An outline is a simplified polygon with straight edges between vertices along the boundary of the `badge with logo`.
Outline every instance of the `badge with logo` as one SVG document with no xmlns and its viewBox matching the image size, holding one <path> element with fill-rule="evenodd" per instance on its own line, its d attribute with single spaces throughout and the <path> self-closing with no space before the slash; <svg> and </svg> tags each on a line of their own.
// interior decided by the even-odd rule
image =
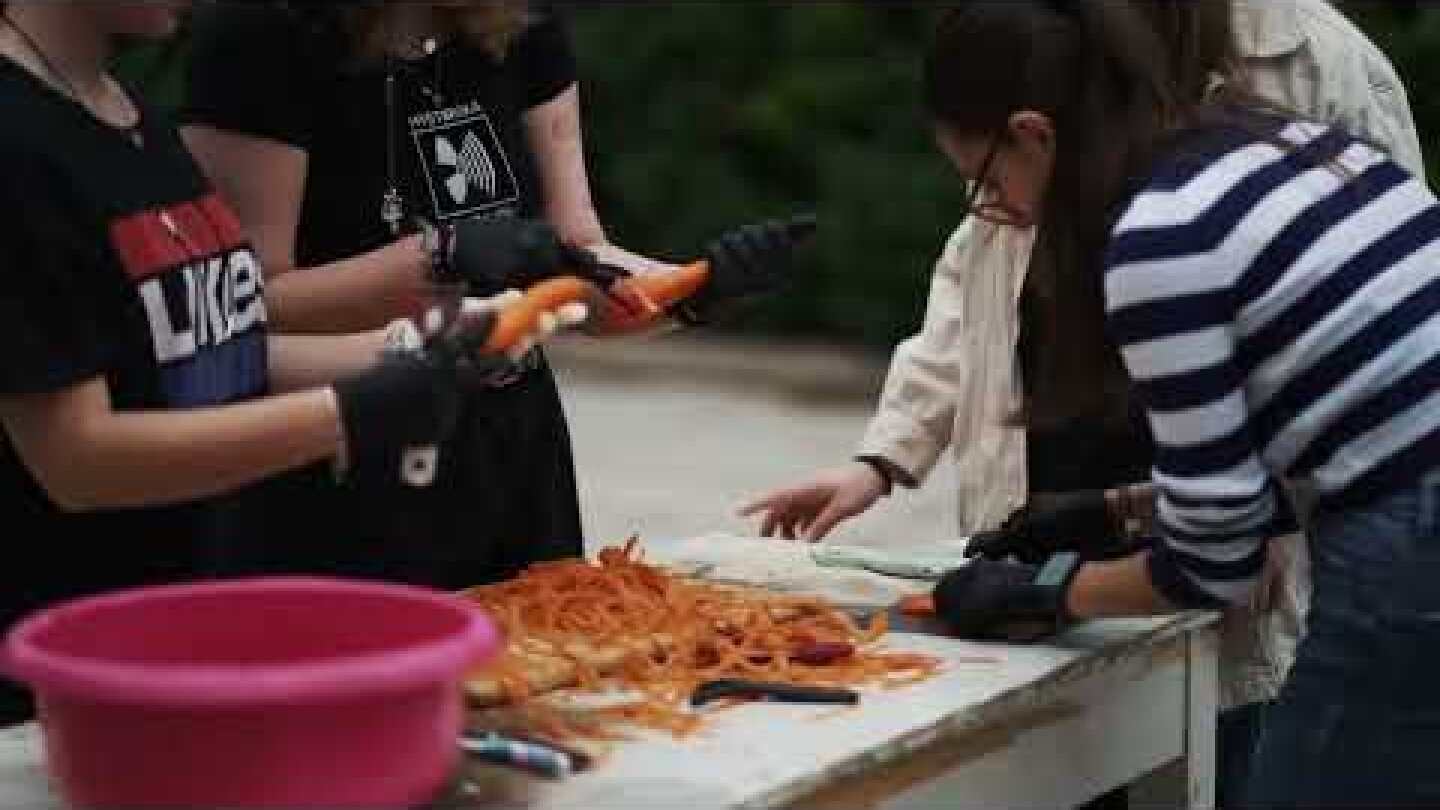
<svg viewBox="0 0 1440 810">
<path fill-rule="evenodd" d="M 212 193 L 196 200 L 145 210 L 110 223 L 111 244 L 139 298 L 148 321 L 162 395 L 171 407 L 191 407 L 220 404 L 257 395 L 267 386 L 266 313 L 262 291 L 263 279 L 260 264 L 246 241 L 240 222 L 220 198 Z"/>
<path fill-rule="evenodd" d="M 501 207 L 519 204 L 519 190 L 512 168 L 489 117 L 478 104 L 468 104 L 457 107 L 420 113 L 410 117 L 411 134 L 420 158 L 437 219 L 442 222 L 482 214 Z"/>
</svg>

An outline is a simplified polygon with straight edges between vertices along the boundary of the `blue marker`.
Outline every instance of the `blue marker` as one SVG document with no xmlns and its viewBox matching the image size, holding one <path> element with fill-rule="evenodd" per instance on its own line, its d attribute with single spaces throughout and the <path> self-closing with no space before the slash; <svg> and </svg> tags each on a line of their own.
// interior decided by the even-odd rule
<svg viewBox="0 0 1440 810">
<path fill-rule="evenodd" d="M 571 758 L 564 753 L 543 745 L 509 738 L 494 732 L 468 733 L 461 736 L 460 744 L 463 751 L 481 760 L 510 767 L 515 767 L 547 778 L 558 779 L 570 775 L 574 769 Z"/>
</svg>

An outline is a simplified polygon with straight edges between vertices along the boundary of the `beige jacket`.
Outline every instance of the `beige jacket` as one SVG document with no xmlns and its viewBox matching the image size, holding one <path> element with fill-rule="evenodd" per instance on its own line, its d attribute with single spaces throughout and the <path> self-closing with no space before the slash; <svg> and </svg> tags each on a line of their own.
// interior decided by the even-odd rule
<svg viewBox="0 0 1440 810">
<path fill-rule="evenodd" d="M 948 447 L 956 467 L 959 533 L 965 535 L 996 526 L 1026 500 L 1025 432 L 1001 424 L 1020 405 L 1016 371 L 1017 303 L 1032 243 L 1031 233 L 969 221 L 954 232 L 936 264 L 922 330 L 896 348 L 877 413 L 869 425 L 858 453 L 886 457 L 922 482 Z M 1351 131 L 1385 146 L 1398 162 L 1414 173 L 1424 173 L 1419 143 L 1402 83 L 1384 55 L 1352 24 L 1323 0 L 1234 0 L 1236 34 L 1255 90 L 1309 117 L 1345 124 Z M 1263 599 L 1276 609 L 1259 618 L 1241 615 L 1230 620 L 1238 625 L 1225 634 L 1230 651 L 1224 686 L 1227 706 L 1272 697 L 1289 665 L 1309 592 L 1304 546 L 1292 536 L 1271 546 L 1278 575 Z"/>
</svg>

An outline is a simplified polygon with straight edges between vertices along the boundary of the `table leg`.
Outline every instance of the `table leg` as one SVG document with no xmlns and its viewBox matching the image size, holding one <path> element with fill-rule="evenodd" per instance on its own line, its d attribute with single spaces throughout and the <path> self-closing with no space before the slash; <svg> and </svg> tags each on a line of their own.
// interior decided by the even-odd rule
<svg viewBox="0 0 1440 810">
<path fill-rule="evenodd" d="M 1219 638 L 1217 630 L 1212 625 L 1190 632 L 1187 637 L 1186 741 L 1185 761 L 1187 776 L 1187 805 L 1190 810 L 1212 810 L 1215 805 L 1216 742 L 1216 725 L 1218 709 L 1218 666 Z"/>
</svg>

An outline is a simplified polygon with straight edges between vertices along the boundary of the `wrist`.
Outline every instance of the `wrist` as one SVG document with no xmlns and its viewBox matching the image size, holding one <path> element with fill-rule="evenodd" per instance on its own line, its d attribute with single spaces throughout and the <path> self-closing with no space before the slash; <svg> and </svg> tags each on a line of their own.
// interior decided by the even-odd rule
<svg viewBox="0 0 1440 810">
<path fill-rule="evenodd" d="M 1143 531 L 1145 521 L 1138 502 L 1141 494 L 1136 487 L 1123 485 L 1105 491 L 1107 507 L 1115 536 L 1123 540 L 1128 540 L 1137 536 Z"/>
<path fill-rule="evenodd" d="M 418 318 L 435 300 L 435 287 L 432 272 L 432 256 L 425 237 L 419 232 L 398 238 L 385 249 L 389 266 L 389 277 L 392 281 L 393 295 L 400 306 L 397 312 L 405 317 Z"/>
<path fill-rule="evenodd" d="M 1061 493 L 1048 500 L 1039 495 L 1031 499 L 1036 513 L 1031 521 L 1034 526 L 1034 533 L 1052 533 L 1062 541 L 1060 548 L 1082 547 L 1107 540 L 1116 535 L 1116 522 L 1113 511 L 1117 508 L 1113 490 L 1091 489 Z"/>
<path fill-rule="evenodd" d="M 909 469 L 886 456 L 873 453 L 863 453 L 859 458 L 872 459 L 875 464 L 879 465 L 881 472 L 889 483 L 909 489 L 919 487 L 919 480 L 911 473 Z"/>
<path fill-rule="evenodd" d="M 1103 490 L 1107 514 L 1109 518 L 1115 535 L 1123 537 L 1128 517 L 1127 513 L 1128 509 L 1124 493 L 1124 486 L 1115 488 Z"/>
<path fill-rule="evenodd" d="M 438 248 L 435 244 L 435 237 L 427 235 L 426 230 L 399 237 L 391 246 L 400 274 L 417 288 L 431 281 L 431 272 L 435 262 Z"/>
<path fill-rule="evenodd" d="M 1061 552 L 1051 556 L 1040 568 L 1035 575 L 1034 583 L 1039 586 L 1051 589 L 1055 596 L 1054 610 L 1061 623 L 1068 623 L 1082 616 L 1072 603 L 1073 585 L 1083 565 L 1083 560 L 1079 554 L 1074 552 Z"/>
<path fill-rule="evenodd" d="M 609 238 L 597 215 L 592 209 L 578 216 L 551 215 L 548 211 L 544 219 L 554 230 L 558 238 L 563 242 L 574 246 L 588 249 L 609 244 Z"/>
<path fill-rule="evenodd" d="M 877 481 L 881 495 L 886 496 L 890 495 L 894 489 L 895 481 L 890 463 L 881 457 L 870 455 L 863 455 L 855 457 L 854 461 L 866 467 Z"/>
</svg>

